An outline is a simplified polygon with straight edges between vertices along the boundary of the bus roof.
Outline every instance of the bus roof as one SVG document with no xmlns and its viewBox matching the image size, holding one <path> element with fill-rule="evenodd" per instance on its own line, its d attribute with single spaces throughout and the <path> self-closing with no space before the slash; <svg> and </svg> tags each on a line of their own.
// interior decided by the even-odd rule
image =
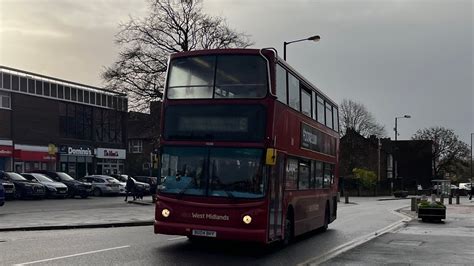
<svg viewBox="0 0 474 266">
<path fill-rule="evenodd" d="M 338 104 L 336 103 L 316 86 L 308 80 L 291 66 L 284 60 L 280 57 L 279 57 L 275 48 L 252 49 L 234 48 L 230 48 L 226 49 L 214 49 L 196 50 L 184 52 L 180 52 L 176 53 L 170 55 L 170 59 L 182 57 L 193 56 L 205 55 L 226 54 L 253 54 L 270 53 L 274 56 L 274 61 L 281 64 L 288 70 L 301 79 L 305 84 L 314 89 L 327 100 L 333 104 L 334 106 L 338 107 Z"/>
</svg>

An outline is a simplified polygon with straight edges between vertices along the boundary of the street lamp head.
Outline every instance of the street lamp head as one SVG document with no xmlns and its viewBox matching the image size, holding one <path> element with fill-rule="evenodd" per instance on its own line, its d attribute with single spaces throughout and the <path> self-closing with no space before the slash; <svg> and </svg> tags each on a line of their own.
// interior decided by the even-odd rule
<svg viewBox="0 0 474 266">
<path fill-rule="evenodd" d="M 317 42 L 320 40 L 320 36 L 318 35 L 314 35 L 316 36 L 312 36 L 307 39 L 308 40 L 312 41 Z"/>
<path fill-rule="evenodd" d="M 411 118 L 411 116 L 409 115 L 404 115 L 404 118 Z"/>
</svg>

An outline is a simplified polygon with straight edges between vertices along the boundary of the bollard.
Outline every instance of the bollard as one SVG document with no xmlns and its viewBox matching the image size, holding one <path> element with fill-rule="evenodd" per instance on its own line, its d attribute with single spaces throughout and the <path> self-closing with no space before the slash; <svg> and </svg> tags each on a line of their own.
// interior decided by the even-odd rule
<svg viewBox="0 0 474 266">
<path fill-rule="evenodd" d="M 337 202 L 340 202 L 340 192 L 338 192 L 337 195 Z"/>
<path fill-rule="evenodd" d="M 417 198 L 413 197 L 412 199 L 411 197 L 411 211 L 416 211 Z"/>
<path fill-rule="evenodd" d="M 349 202 L 349 196 L 346 192 L 345 197 L 345 203 L 348 204 Z"/>
<path fill-rule="evenodd" d="M 459 206 L 460 202 L 460 197 L 458 193 L 456 196 L 456 204 L 458 204 Z"/>
<path fill-rule="evenodd" d="M 449 195 L 449 200 L 448 201 L 451 206 L 452 203 L 452 195 Z"/>
</svg>

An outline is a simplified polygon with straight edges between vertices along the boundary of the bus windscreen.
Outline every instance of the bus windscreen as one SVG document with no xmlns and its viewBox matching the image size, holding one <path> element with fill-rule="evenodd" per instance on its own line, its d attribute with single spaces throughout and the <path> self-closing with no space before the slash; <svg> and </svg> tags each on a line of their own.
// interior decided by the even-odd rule
<svg viewBox="0 0 474 266">
<path fill-rule="evenodd" d="M 266 182 L 263 177 L 263 149 L 223 148 L 178 147 L 177 147 L 163 147 L 161 173 L 162 179 L 159 188 L 160 192 L 165 193 L 183 195 L 206 196 L 236 198 L 259 198 L 264 196 L 265 186 Z"/>
</svg>

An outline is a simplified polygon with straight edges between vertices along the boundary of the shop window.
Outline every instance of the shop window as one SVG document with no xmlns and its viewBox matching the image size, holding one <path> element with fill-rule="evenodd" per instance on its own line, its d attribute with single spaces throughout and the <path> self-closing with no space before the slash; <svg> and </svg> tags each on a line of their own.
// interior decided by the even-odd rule
<svg viewBox="0 0 474 266">
<path fill-rule="evenodd" d="M 0 108 L 4 108 L 9 109 L 11 108 L 11 96 L 9 92 L 0 91 Z"/>
<path fill-rule="evenodd" d="M 143 151 L 143 144 L 142 140 L 138 139 L 131 139 L 133 140 L 129 140 L 129 153 L 142 153 Z"/>
</svg>

